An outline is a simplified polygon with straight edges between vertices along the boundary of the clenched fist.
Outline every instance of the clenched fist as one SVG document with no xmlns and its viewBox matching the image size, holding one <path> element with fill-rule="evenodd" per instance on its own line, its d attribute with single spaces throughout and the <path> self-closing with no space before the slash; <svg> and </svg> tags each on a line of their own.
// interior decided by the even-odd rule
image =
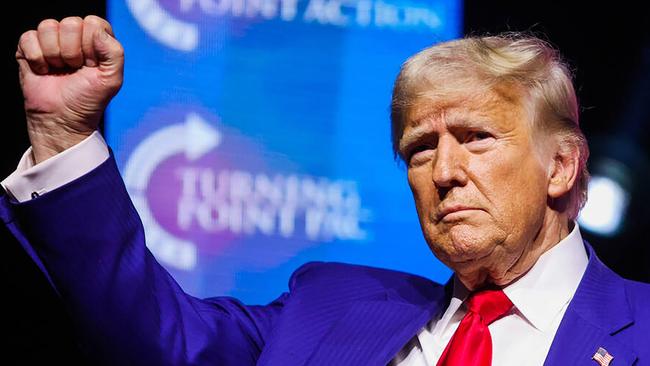
<svg viewBox="0 0 650 366">
<path fill-rule="evenodd" d="M 27 31 L 20 37 L 16 57 L 19 67 L 20 82 L 24 97 L 28 131 L 32 147 L 34 162 L 38 163 L 71 147 L 84 139 L 97 129 L 103 112 L 110 100 L 118 91 L 122 84 L 123 76 L 124 54 L 122 46 L 114 37 L 110 24 L 105 20 L 96 16 L 88 16 L 83 19 L 79 17 L 69 17 L 59 21 L 48 19 L 41 22 L 36 30 Z"/>
</svg>

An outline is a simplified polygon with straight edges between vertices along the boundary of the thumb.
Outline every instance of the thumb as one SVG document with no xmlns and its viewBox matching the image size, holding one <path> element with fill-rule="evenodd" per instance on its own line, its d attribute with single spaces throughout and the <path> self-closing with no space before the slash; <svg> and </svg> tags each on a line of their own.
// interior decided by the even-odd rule
<svg viewBox="0 0 650 366">
<path fill-rule="evenodd" d="M 28 88 L 31 83 L 36 74 L 42 75 L 47 73 L 49 69 L 46 63 L 33 64 L 31 65 L 20 48 L 17 49 L 16 56 L 16 60 L 18 65 L 19 73 L 18 73 L 20 85 L 24 96 L 25 96 L 30 92 L 24 88 Z"/>
<path fill-rule="evenodd" d="M 104 29 L 99 29 L 93 36 L 93 45 L 100 69 L 103 69 L 107 71 L 122 71 L 124 60 L 124 52 L 120 43 Z"/>
<path fill-rule="evenodd" d="M 23 77 L 27 76 L 33 73 L 33 72 L 28 62 L 24 57 L 25 56 L 19 57 L 17 55 L 16 59 L 19 69 L 19 74 Z M 45 69 L 47 69 L 46 66 Z"/>
<path fill-rule="evenodd" d="M 35 62 L 31 64 L 27 59 L 22 49 L 19 44 L 15 54 L 15 58 L 17 62 L 19 70 L 19 74 L 21 78 L 27 77 L 35 73 L 44 74 L 48 72 L 49 70 L 47 63 L 43 62 Z"/>
</svg>

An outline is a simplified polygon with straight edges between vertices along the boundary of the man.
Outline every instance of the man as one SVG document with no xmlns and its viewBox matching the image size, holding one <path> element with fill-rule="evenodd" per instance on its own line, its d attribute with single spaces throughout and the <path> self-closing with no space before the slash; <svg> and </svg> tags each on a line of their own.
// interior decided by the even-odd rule
<svg viewBox="0 0 650 366">
<path fill-rule="evenodd" d="M 588 148 L 578 125 L 578 106 L 569 73 L 554 50 L 540 40 L 515 35 L 458 40 L 431 47 L 411 57 L 403 66 L 394 87 L 391 118 L 394 151 L 408 165 L 408 177 L 424 236 L 435 255 L 456 273 L 446 287 L 407 273 L 336 263 L 306 263 L 289 280 L 289 291 L 267 306 L 247 306 L 232 298 L 197 299 L 184 293 L 146 249 L 143 231 L 108 148 L 96 130 L 101 113 L 122 82 L 123 51 L 106 20 L 92 17 L 45 21 L 21 37 L 17 53 L 31 147 L 3 186 L 7 192 L 0 200 L 0 216 L 41 269 L 73 315 L 82 345 L 96 361 L 108 364 L 295 365 L 642 365 L 650 363 L 650 349 L 645 338 L 650 331 L 650 286 L 620 278 L 601 263 L 590 246 L 582 241 L 575 219 L 586 198 Z"/>
</svg>

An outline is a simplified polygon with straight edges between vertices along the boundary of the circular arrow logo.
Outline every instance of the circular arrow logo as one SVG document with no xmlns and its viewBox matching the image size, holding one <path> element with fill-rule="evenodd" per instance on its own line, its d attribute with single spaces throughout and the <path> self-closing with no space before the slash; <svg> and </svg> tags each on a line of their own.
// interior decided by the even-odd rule
<svg viewBox="0 0 650 366">
<path fill-rule="evenodd" d="M 138 141 L 123 167 L 125 183 L 144 226 L 147 245 L 157 259 L 170 267 L 184 271 L 206 270 L 217 261 L 250 268 L 269 268 L 281 263 L 306 248 L 338 240 L 364 242 L 369 235 L 362 225 L 370 219 L 371 212 L 363 207 L 356 181 L 299 173 L 300 167 L 284 155 L 266 150 L 260 142 L 218 121 L 217 117 L 199 107 L 176 106 L 168 108 L 157 109 L 141 121 L 138 128 L 151 133 L 134 137 Z M 155 130 L 161 121 L 179 121 Z"/>
<path fill-rule="evenodd" d="M 126 4 L 136 20 L 145 32 L 158 41 L 168 47 L 182 51 L 193 51 L 198 47 L 199 39 L 199 29 L 197 25 L 177 19 L 159 4 L 157 0 L 126 0 Z"/>
<path fill-rule="evenodd" d="M 155 132 L 141 142 L 132 153 L 125 166 L 124 180 L 136 208 L 141 217 L 147 237 L 147 245 L 156 256 L 160 260 L 179 269 L 189 270 L 196 266 L 197 258 L 197 249 L 193 242 L 176 237 L 161 227 L 154 218 L 148 204 L 146 196 L 146 190 L 151 177 L 157 166 L 172 156 L 183 153 L 189 161 L 195 160 L 219 145 L 221 141 L 221 134 L 198 115 L 194 113 L 189 113 L 184 122 L 165 127 Z"/>
</svg>

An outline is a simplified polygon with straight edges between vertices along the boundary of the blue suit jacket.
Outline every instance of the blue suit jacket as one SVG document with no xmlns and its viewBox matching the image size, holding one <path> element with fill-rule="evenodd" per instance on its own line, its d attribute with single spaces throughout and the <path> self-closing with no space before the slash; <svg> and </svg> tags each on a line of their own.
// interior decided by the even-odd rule
<svg viewBox="0 0 650 366">
<path fill-rule="evenodd" d="M 35 199 L 22 203 L 14 202 L 5 195 L 0 196 L 0 216 L 46 276 L 72 314 L 82 347 L 96 360 L 113 365 L 332 365 L 384 365 L 434 316 L 446 308 L 450 297 L 445 287 L 418 276 L 388 270 L 336 263 L 309 263 L 298 269 L 289 280 L 289 291 L 266 306 L 247 306 L 232 298 L 223 297 L 199 299 L 186 295 L 146 249 L 142 225 L 126 191 L 114 161 L 112 157 L 98 168 L 77 180 Z M 614 356 L 613 365 L 648 365 L 650 361 L 650 286 L 623 279 L 607 268 L 587 245 L 590 263 L 557 333 L 544 365 L 596 365 L 591 356 L 602 346 Z"/>
</svg>

